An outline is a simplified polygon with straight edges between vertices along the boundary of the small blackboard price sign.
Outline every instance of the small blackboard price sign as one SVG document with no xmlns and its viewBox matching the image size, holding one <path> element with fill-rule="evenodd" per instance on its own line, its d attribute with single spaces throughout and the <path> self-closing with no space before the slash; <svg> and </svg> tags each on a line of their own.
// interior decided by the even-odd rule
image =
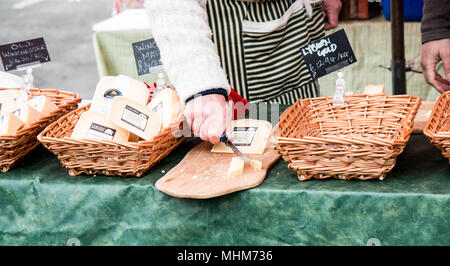
<svg viewBox="0 0 450 266">
<path fill-rule="evenodd" d="M 315 80 L 323 76 L 347 66 L 356 62 L 357 61 L 351 46 L 344 30 L 340 30 L 330 35 L 324 37 L 305 46 L 300 49 L 306 64 L 313 79 Z"/>
<path fill-rule="evenodd" d="M 5 71 L 9 71 L 14 70 L 19 68 L 23 68 L 37 64 L 45 63 L 50 61 L 50 58 L 44 39 L 42 38 L 35 39 L 13 43 L 2 45 L 0 45 L 0 55 Z"/>
<path fill-rule="evenodd" d="M 142 75 L 154 72 L 160 71 L 164 68 L 161 62 L 160 52 L 153 37 L 150 39 L 134 43 L 132 45 L 135 58 L 138 75 Z"/>
</svg>

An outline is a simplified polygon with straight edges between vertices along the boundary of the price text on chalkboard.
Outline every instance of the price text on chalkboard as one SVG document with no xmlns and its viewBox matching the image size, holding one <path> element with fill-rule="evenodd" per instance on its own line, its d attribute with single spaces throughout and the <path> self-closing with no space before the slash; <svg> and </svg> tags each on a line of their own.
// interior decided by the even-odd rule
<svg viewBox="0 0 450 266">
<path fill-rule="evenodd" d="M 10 71 L 19 68 L 41 63 L 50 62 L 50 57 L 46 45 L 43 38 L 35 39 L 13 43 L 2 45 L 0 45 L 0 55 L 5 71 Z"/>
<path fill-rule="evenodd" d="M 142 75 L 154 72 L 161 71 L 163 68 L 161 61 L 159 48 L 157 47 L 154 37 L 150 39 L 138 42 L 132 44 L 134 54 L 137 68 L 138 75 Z"/>
<path fill-rule="evenodd" d="M 313 79 L 315 80 L 325 75 L 340 69 L 357 61 L 353 51 L 344 30 L 340 30 L 330 35 L 324 37 L 316 41 L 305 46 L 300 49 L 306 64 Z"/>
</svg>

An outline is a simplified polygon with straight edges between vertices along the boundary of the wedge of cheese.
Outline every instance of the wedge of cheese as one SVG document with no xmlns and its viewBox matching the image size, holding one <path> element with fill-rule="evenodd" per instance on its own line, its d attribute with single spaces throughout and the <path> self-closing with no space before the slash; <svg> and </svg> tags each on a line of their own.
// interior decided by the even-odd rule
<svg viewBox="0 0 450 266">
<path fill-rule="evenodd" d="M 27 104 L 36 110 L 41 113 L 41 116 L 45 116 L 52 112 L 52 111 L 57 109 L 57 108 L 56 104 L 47 97 L 43 95 L 38 96 L 32 98 L 32 99 L 27 102 Z"/>
<path fill-rule="evenodd" d="M 127 142 L 129 138 L 129 132 L 121 128 L 108 120 L 106 115 L 99 113 L 91 111 L 87 111 L 80 116 L 79 120 L 74 128 L 71 138 L 76 139 L 84 139 L 103 140 L 107 140 L 119 142 Z"/>
<path fill-rule="evenodd" d="M 27 127 L 38 120 L 41 116 L 41 114 L 36 110 L 30 106 L 26 104 L 21 104 L 14 110 L 11 113 L 20 118 L 25 125 L 25 127 Z"/>
<path fill-rule="evenodd" d="M 172 123 L 176 121 L 179 117 L 180 113 L 183 109 L 183 105 L 181 104 L 180 99 L 178 95 L 174 89 L 167 88 L 160 91 L 155 95 L 147 106 L 150 110 L 154 112 L 158 115 L 162 122 L 162 129 L 166 128 Z"/>
<path fill-rule="evenodd" d="M 111 109 L 112 105 L 113 99 L 118 96 L 123 96 L 135 101 L 143 105 L 146 105 L 149 97 L 150 96 L 149 91 L 144 83 L 128 77 L 126 76 L 121 75 L 117 76 L 108 76 L 103 78 L 98 82 L 90 109 L 92 111 L 101 113 L 108 114 Z"/>
<path fill-rule="evenodd" d="M 247 154 L 263 154 L 268 144 L 268 143 L 272 128 L 272 125 L 268 121 L 247 119 L 242 119 L 240 120 L 236 120 L 232 122 L 232 142 L 242 153 Z M 233 153 L 233 151 L 223 143 L 220 143 L 213 146 L 212 152 L 219 153 Z"/>
<path fill-rule="evenodd" d="M 364 94 L 372 95 L 376 94 L 380 94 L 384 93 L 384 84 L 378 84 L 374 85 L 370 84 L 364 88 Z"/>
<path fill-rule="evenodd" d="M 233 157 L 230 163 L 229 169 L 228 169 L 227 173 L 227 177 L 229 178 L 234 177 L 243 173 L 244 166 L 244 162 L 241 158 L 236 156 L 237 157 Z"/>
<path fill-rule="evenodd" d="M 140 137 L 132 133 L 130 133 L 129 136 L 128 142 L 138 142 L 140 139 Z"/>
<path fill-rule="evenodd" d="M 119 96 L 114 98 L 114 99 L 111 111 L 109 112 L 108 119 L 115 124 L 128 131 L 146 140 L 150 140 L 160 132 L 161 126 L 161 121 L 156 113 L 147 109 L 145 105 L 142 105 L 134 101 L 122 96 Z"/>
<path fill-rule="evenodd" d="M 18 117 L 11 113 L 8 113 L 0 117 L 0 135 L 13 135 L 20 129 L 24 126 L 24 123 Z"/>
<path fill-rule="evenodd" d="M 27 102 L 29 98 L 27 93 L 25 91 L 21 90 L 2 90 L 4 91 L 0 91 L 0 115 L 2 115 L 6 113 L 11 112 L 16 109 L 17 109 L 18 106 Z"/>
</svg>

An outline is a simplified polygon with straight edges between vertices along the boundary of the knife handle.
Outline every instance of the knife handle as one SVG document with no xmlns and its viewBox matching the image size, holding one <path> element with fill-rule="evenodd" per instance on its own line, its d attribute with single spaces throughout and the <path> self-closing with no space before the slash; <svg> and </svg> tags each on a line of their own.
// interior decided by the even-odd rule
<svg viewBox="0 0 450 266">
<path fill-rule="evenodd" d="M 220 140 L 221 142 L 226 143 L 228 140 L 228 138 L 225 132 L 221 135 Z"/>
</svg>

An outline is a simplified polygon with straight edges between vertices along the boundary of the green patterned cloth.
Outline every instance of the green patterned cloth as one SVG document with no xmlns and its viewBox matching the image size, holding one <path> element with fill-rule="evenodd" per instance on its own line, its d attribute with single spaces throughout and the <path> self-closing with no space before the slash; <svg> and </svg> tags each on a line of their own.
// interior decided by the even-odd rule
<svg viewBox="0 0 450 266">
<path fill-rule="evenodd" d="M 344 28 L 356 55 L 358 62 L 343 69 L 348 91 L 361 94 L 366 84 L 385 84 L 386 92 L 392 93 L 392 79 L 391 72 L 377 65 L 391 65 L 391 50 L 390 23 L 381 16 L 372 20 L 364 21 L 342 22 L 336 30 L 327 32 L 329 34 L 340 29 Z M 131 30 L 129 31 L 117 31 L 97 32 L 94 36 L 94 44 L 100 76 L 124 74 L 145 81 L 156 81 L 156 74 L 149 74 L 138 77 L 132 49 L 131 43 L 151 38 L 150 30 Z M 413 60 L 417 67 L 420 61 L 421 43 L 420 23 L 414 22 L 406 22 L 404 27 L 405 35 L 405 54 L 406 60 Z M 407 93 L 419 96 L 425 100 L 434 101 L 440 94 L 425 82 L 423 75 L 407 71 Z M 321 96 L 330 96 L 334 94 L 336 74 L 331 74 L 319 79 L 320 87 Z M 438 68 L 441 73 L 444 71 L 441 63 Z"/>
<path fill-rule="evenodd" d="M 315 180 L 300 182 L 295 173 L 287 168 L 287 163 L 281 160 L 269 171 L 266 180 L 256 188 L 208 200 L 197 200 L 173 198 L 155 189 L 155 182 L 180 161 L 188 151 L 198 143 L 198 139 L 189 139 L 140 179 L 98 176 L 92 177 L 84 176 L 70 177 L 54 155 L 43 148 L 38 149 L 24 159 L 22 163 L 9 172 L 0 174 L 0 245 L 65 245 L 69 242 L 84 245 L 365 245 L 370 244 L 393 245 L 450 245 L 450 169 L 448 163 L 423 135 L 413 135 L 405 151 L 399 158 L 396 166 L 384 181 L 371 181 Z"/>
</svg>

